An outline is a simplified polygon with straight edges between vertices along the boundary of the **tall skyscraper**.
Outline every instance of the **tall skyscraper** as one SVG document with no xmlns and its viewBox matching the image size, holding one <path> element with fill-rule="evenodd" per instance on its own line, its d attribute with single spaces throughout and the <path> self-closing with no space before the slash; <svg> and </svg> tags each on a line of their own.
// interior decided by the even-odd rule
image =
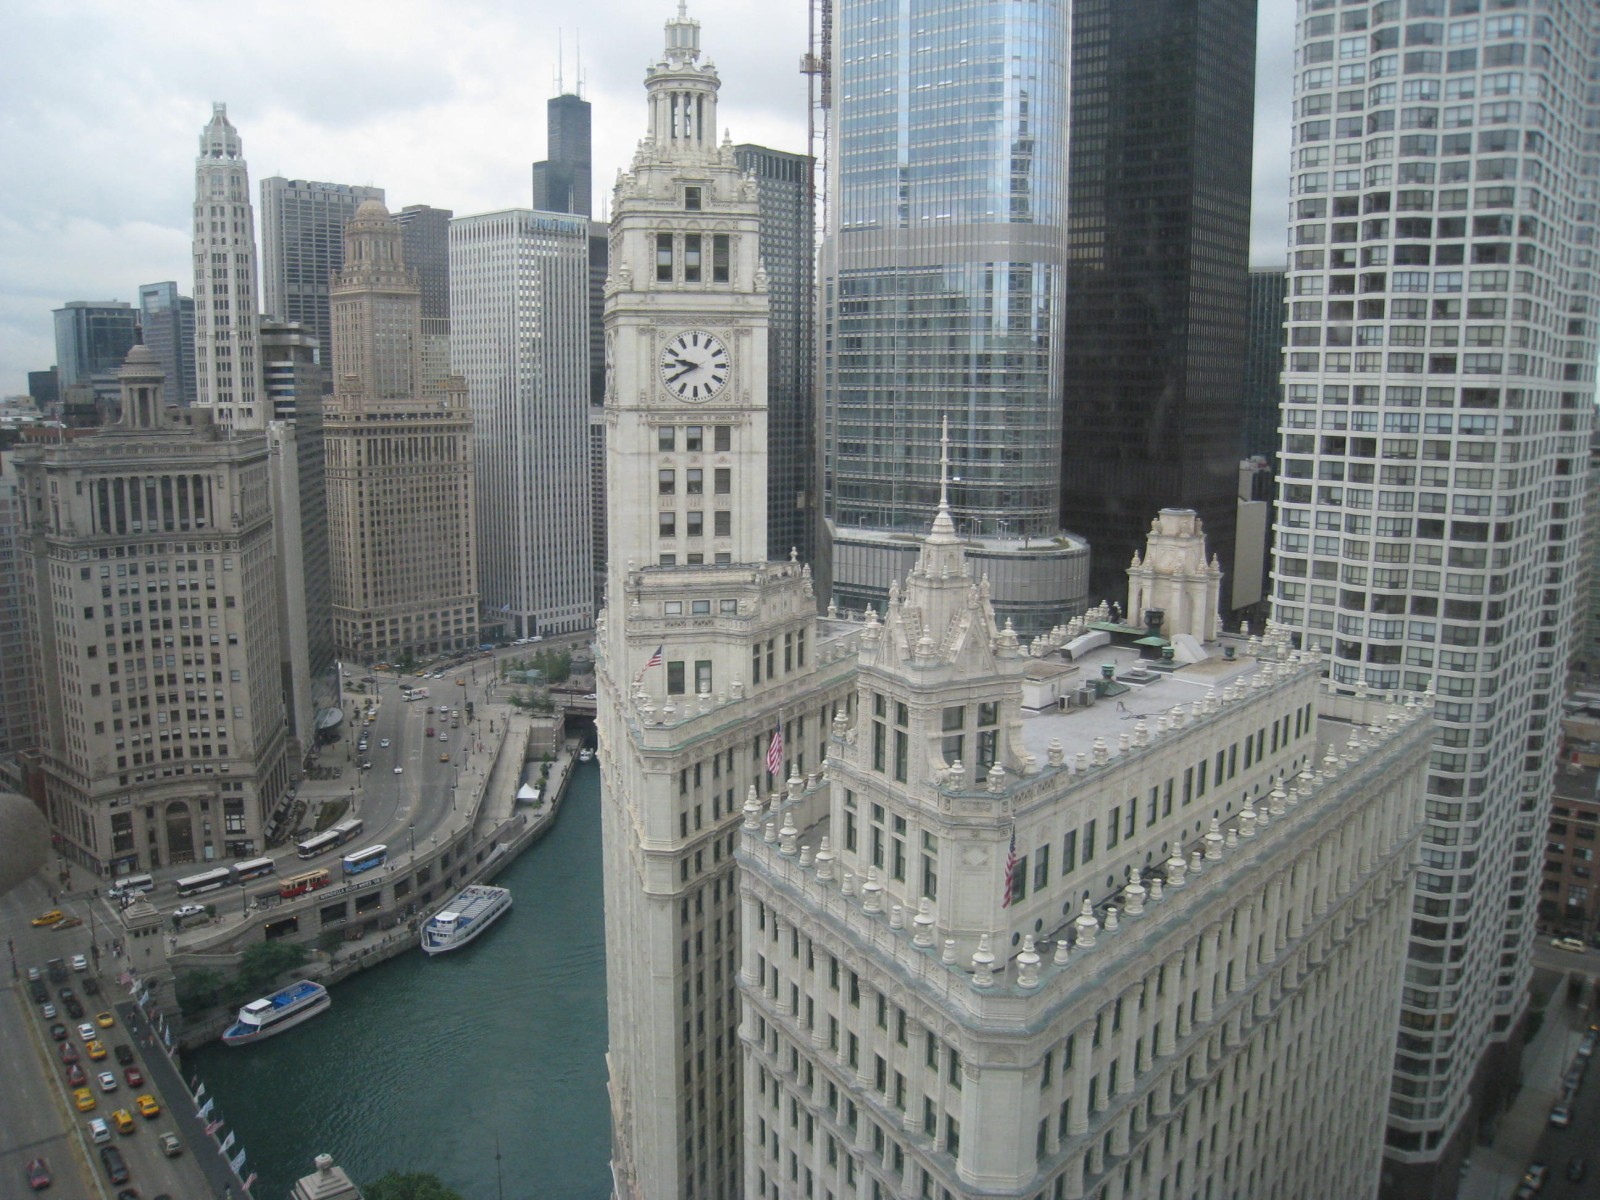
<svg viewBox="0 0 1600 1200">
<path fill-rule="evenodd" d="M 290 785 L 280 673 L 279 629 L 266 435 L 236 430 L 225 437 L 206 408 L 165 408 L 160 365 L 147 347 L 135 346 L 122 371 L 122 420 L 91 435 L 22 447 L 17 454 L 44 699 L 43 758 L 51 826 L 59 853 L 101 878 L 158 867 L 261 852 L 265 820 Z"/>
<path fill-rule="evenodd" d="M 547 159 L 534 163 L 532 169 L 532 203 L 535 210 L 569 213 L 586 216 L 592 215 L 591 104 L 577 95 L 566 92 L 547 101 Z"/>
<path fill-rule="evenodd" d="M 310 746 L 317 709 L 337 702 L 338 687 L 332 676 L 334 661 L 323 411 L 325 368 L 317 362 L 317 341 L 300 324 L 263 318 L 259 327 L 265 402 L 273 416 L 269 426 L 276 537 L 279 552 L 283 629 L 285 692 L 294 729 L 303 746 Z"/>
<path fill-rule="evenodd" d="M 170 384 L 166 391 L 167 400 L 182 407 L 189 407 L 195 402 L 196 390 L 194 353 L 195 331 L 195 310 L 193 298 L 179 294 L 176 282 L 170 281 L 139 286 L 140 321 L 143 343 L 155 353 Z"/>
<path fill-rule="evenodd" d="M 1352 6 L 1302 0 L 1297 28 L 1288 348 L 1276 533 L 1275 618 L 1327 659 L 1332 686 L 1340 692 L 1436 692 L 1434 759 L 1389 1112 L 1386 1192 L 1395 1197 L 1451 1196 L 1483 1106 L 1495 1106 L 1514 1079 L 1527 1001 L 1542 838 L 1547 827 L 1558 703 L 1577 616 L 1576 569 L 1595 382 L 1597 295 L 1594 240 L 1600 185 L 1592 143 L 1600 112 L 1594 90 L 1600 11 L 1593 3 L 1555 2 L 1536 11 L 1435 0 Z"/>
<path fill-rule="evenodd" d="M 9 755 L 38 744 L 40 737 L 36 700 L 37 655 L 29 593 L 31 579 L 15 455 L 10 448 L 0 449 L 0 755 Z"/>
<path fill-rule="evenodd" d="M 1251 190 L 1256 0 L 1078 0 L 1072 5 L 1070 247 L 1061 359 L 1065 411 L 1062 471 L 1062 522 L 1088 539 L 1093 553 L 1091 598 L 1120 595 L 1123 568 L 1142 543 L 1151 511 L 1177 503 L 1200 512 L 1212 550 L 1232 572 Z"/>
<path fill-rule="evenodd" d="M 430 382 L 423 367 L 422 288 L 402 253 L 405 234 L 378 200 L 367 200 L 346 226 L 344 264 L 332 285 L 334 391 L 325 411 L 334 635 L 340 656 L 364 661 L 457 652 L 479 644 L 473 427 L 465 382 L 459 377 Z"/>
<path fill-rule="evenodd" d="M 408 205 L 391 217 L 403 231 L 403 250 L 406 265 L 416 272 L 421 291 L 422 357 L 424 381 L 440 384 L 450 373 L 449 346 L 450 328 L 449 257 L 448 234 L 452 211 L 424 205 Z"/>
<path fill-rule="evenodd" d="M 318 340 L 322 363 L 327 364 L 331 342 L 330 281 L 343 264 L 345 226 L 361 203 L 369 199 L 385 200 L 383 188 L 273 177 L 261 180 L 263 312 L 274 318 L 301 323 Z"/>
<path fill-rule="evenodd" d="M 1282 403 L 1282 375 L 1285 345 L 1285 307 L 1287 276 L 1283 269 L 1253 269 L 1249 271 L 1245 362 L 1243 376 L 1242 440 L 1238 448 L 1242 456 L 1274 457 L 1278 444 L 1278 426 Z"/>
<path fill-rule="evenodd" d="M 452 367 L 466 379 L 472 406 L 483 624 L 523 636 L 590 628 L 594 617 L 588 482 L 589 294 L 589 221 L 585 218 L 517 209 L 453 219 L 450 227 Z"/>
<path fill-rule="evenodd" d="M 744 1196 L 1101 1197 L 1374 1197 L 1378 1182 L 1389 1046 L 1371 1031 L 1392 1028 L 1397 1007 L 1428 751 L 1425 712 L 1372 702 L 1328 703 L 1316 660 L 1275 634 L 1235 661 L 1215 652 L 1195 668 L 1150 669 L 1131 640 L 1085 650 L 1082 618 L 1027 650 L 1001 625 L 942 504 L 903 592 L 896 591 L 883 620 L 860 629 L 852 720 L 842 711 L 828 736 L 825 778 L 797 779 L 766 808 L 751 797 L 739 839 L 741 1045 L 744 1052 Z M 1185 606 L 1173 572 L 1205 576 L 1208 559 L 1193 510 L 1163 510 L 1148 535 L 1149 572 L 1124 571 L 1129 610 L 1163 609 L 1155 628 L 1184 645 L 1211 640 L 1220 576 L 1211 573 L 1203 603 Z M 1126 690 L 1118 707 L 1067 699 L 1099 679 Z M 1040 668 L 1062 671 L 1040 693 Z M 1127 712 L 1149 712 L 1129 733 Z"/>
<path fill-rule="evenodd" d="M 221 430 L 263 430 L 272 416 L 262 394 L 258 333 L 257 267 L 253 209 L 241 139 L 227 118 L 225 104 L 214 103 L 212 120 L 202 133 L 197 161 L 193 243 L 195 316 L 195 362 L 197 403 L 212 408 Z"/>
<path fill-rule="evenodd" d="M 699 26 L 681 13 L 667 23 L 665 53 L 647 71 L 648 131 L 615 192 L 606 316 L 609 552 L 607 610 L 596 641 L 602 769 L 613 1175 L 620 1198 L 741 1197 L 740 1023 L 736 995 L 738 894 L 732 852 L 744 797 L 819 768 L 828 723 L 846 698 L 851 663 L 821 633 L 809 570 L 796 562 L 767 562 L 768 295 L 759 246 L 759 199 L 728 144 L 717 145 L 717 74 L 700 59 Z"/>
<path fill-rule="evenodd" d="M 822 493 L 831 544 L 831 595 L 844 607 L 880 606 L 916 560 L 915 538 L 928 528 L 936 511 L 939 428 L 948 414 L 958 455 L 951 484 L 952 517 L 994 590 L 995 610 L 1025 632 L 1045 631 L 1085 608 L 1088 556 L 1083 543 L 1060 531 L 1062 395 L 1060 331 L 1067 242 L 1068 4 L 1052 0 L 1011 11 L 982 0 L 959 0 L 926 21 L 908 3 L 838 0 L 833 10 L 834 63 L 829 219 L 822 255 Z"/>
<path fill-rule="evenodd" d="M 114 301 L 71 301 L 53 312 L 59 385 L 62 390 L 77 384 L 99 384 L 103 392 L 108 385 L 112 396 L 116 396 L 115 376 L 129 350 L 139 339 L 139 313 L 127 303 Z"/>
<path fill-rule="evenodd" d="M 768 429 L 768 558 L 783 559 L 794 549 L 802 562 L 814 562 L 817 503 L 815 435 L 815 228 L 810 157 L 745 143 L 734 148 L 739 168 L 755 175 L 761 228 L 761 257 L 768 279 L 769 312 Z"/>
</svg>

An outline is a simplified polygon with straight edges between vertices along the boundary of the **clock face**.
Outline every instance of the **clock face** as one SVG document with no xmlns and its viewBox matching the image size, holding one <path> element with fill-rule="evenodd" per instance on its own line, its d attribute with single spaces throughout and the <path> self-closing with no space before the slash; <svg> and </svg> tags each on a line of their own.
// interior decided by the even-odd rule
<svg viewBox="0 0 1600 1200">
<path fill-rule="evenodd" d="M 667 343 L 660 358 L 661 378 L 667 389 L 680 400 L 701 401 L 710 399 L 721 391 L 731 374 L 730 356 L 724 345 L 713 335 L 704 331 L 690 330 L 678 334 Z"/>
</svg>

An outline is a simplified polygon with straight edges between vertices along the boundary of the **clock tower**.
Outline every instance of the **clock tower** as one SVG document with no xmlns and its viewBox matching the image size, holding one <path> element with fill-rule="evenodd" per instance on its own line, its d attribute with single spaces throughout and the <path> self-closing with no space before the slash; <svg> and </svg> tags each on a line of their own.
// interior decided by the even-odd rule
<svg viewBox="0 0 1600 1200">
<path fill-rule="evenodd" d="M 781 548 L 767 561 L 767 279 L 761 266 L 756 181 L 739 170 L 731 142 L 717 139 L 718 74 L 700 52 L 700 26 L 679 7 L 660 59 L 647 69 L 648 130 L 615 187 L 605 303 L 608 562 L 606 604 L 597 622 L 596 663 L 602 774 L 613 1174 L 618 1197 L 739 1197 L 741 1190 L 741 1071 L 737 991 L 739 902 L 734 855 L 744 803 L 819 770 L 833 706 L 844 706 L 853 684 L 849 661 L 820 653 L 810 570 Z"/>
</svg>

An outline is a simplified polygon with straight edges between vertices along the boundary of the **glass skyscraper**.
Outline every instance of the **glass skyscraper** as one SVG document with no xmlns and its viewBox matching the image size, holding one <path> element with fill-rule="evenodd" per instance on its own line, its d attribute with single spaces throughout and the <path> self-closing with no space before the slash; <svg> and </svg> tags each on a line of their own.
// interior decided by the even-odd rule
<svg viewBox="0 0 1600 1200">
<path fill-rule="evenodd" d="M 1277 519 L 1274 617 L 1327 659 L 1331 685 L 1340 692 L 1437 693 L 1435 741 L 1389 1108 L 1385 1193 L 1395 1197 L 1454 1196 L 1459 1164 L 1482 1120 L 1514 1086 L 1530 979 L 1535 912 L 1556 757 L 1561 688 L 1579 612 L 1576 592 L 1596 360 L 1597 78 L 1600 8 L 1593 0 L 1381 0 L 1372 4 L 1300 0 L 1296 56 L 1287 347 Z"/>
<path fill-rule="evenodd" d="M 1066 234 L 1069 6 L 1062 0 L 1020 5 L 968 0 L 935 5 L 904 0 L 841 0 L 835 5 L 829 230 L 822 257 L 823 498 L 832 548 L 831 597 L 850 609 L 883 602 L 891 581 L 907 573 L 916 547 L 905 539 L 928 529 L 938 508 L 940 422 L 950 420 L 952 514 L 980 573 L 990 575 L 996 611 L 1025 631 L 1043 630 L 1083 608 L 1087 563 L 1082 541 L 1060 535 L 1060 325 Z"/>
</svg>

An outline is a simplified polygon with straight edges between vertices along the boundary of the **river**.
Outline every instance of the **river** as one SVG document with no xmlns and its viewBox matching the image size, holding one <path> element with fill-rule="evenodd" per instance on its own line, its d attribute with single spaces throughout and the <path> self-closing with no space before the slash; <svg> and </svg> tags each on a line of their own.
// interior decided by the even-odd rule
<svg viewBox="0 0 1600 1200">
<path fill-rule="evenodd" d="M 260 1045 L 233 1050 L 215 1042 L 185 1057 L 184 1073 L 201 1079 L 249 1158 L 244 1172 L 258 1171 L 257 1200 L 282 1200 L 318 1153 L 327 1153 L 363 1186 L 390 1169 L 432 1172 L 470 1200 L 600 1200 L 609 1194 L 609 1113 L 605 1085 L 606 1026 L 599 768 L 578 765 L 555 826 L 494 881 L 513 892 L 515 908 L 471 947 L 431 960 L 415 949 L 335 986 L 330 1012 Z"/>
</svg>

